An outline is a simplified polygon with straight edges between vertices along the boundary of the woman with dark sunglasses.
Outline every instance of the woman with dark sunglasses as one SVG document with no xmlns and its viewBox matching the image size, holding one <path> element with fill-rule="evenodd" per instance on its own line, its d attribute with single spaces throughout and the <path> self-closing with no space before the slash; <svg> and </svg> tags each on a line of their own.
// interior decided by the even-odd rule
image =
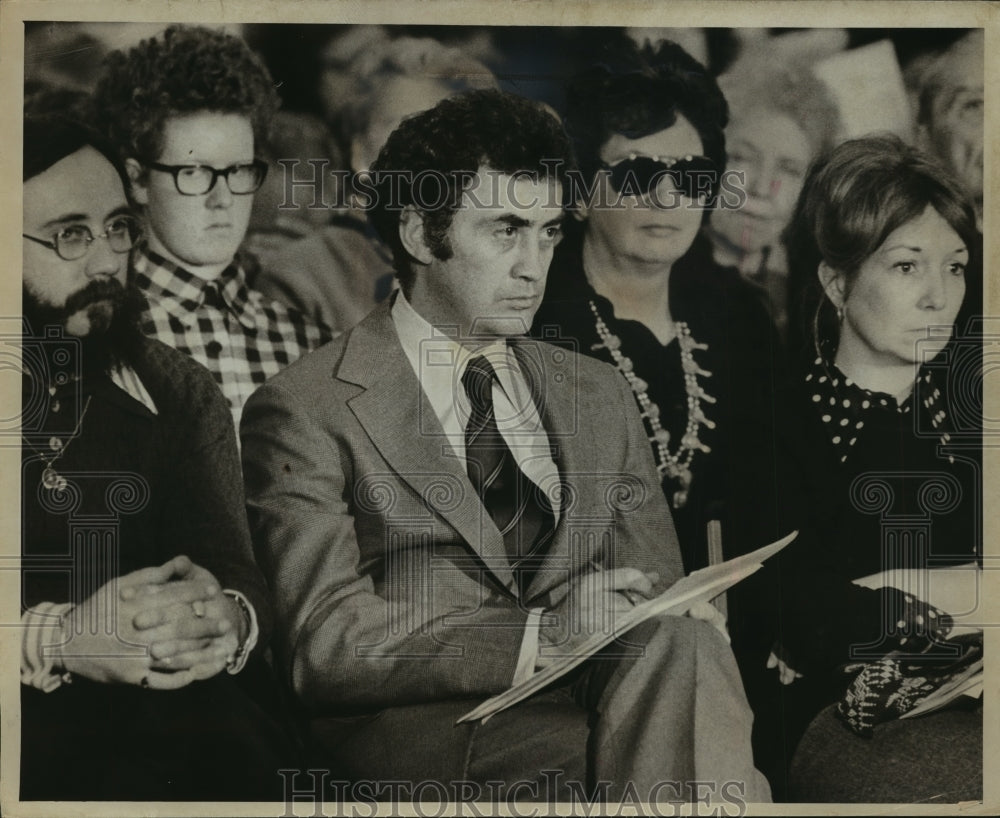
<svg viewBox="0 0 1000 818">
<path fill-rule="evenodd" d="M 568 95 L 566 127 L 574 141 L 581 175 L 563 240 L 550 267 L 545 297 L 532 330 L 537 337 L 564 343 L 616 366 L 632 388 L 672 512 L 687 571 L 748 551 L 781 535 L 775 511 L 773 444 L 782 382 L 774 363 L 781 359 L 777 335 L 756 289 L 734 269 L 713 262 L 710 244 L 700 230 L 719 194 L 733 198 L 741 192 L 720 175 L 726 164 L 724 136 L 728 105 L 714 80 L 700 64 L 675 43 L 665 42 L 656 49 L 620 46 L 573 80 Z M 762 676 L 771 638 L 754 611 L 765 594 L 749 580 L 729 593 L 729 620 L 734 649 L 742 664 Z"/>
<path fill-rule="evenodd" d="M 550 268 L 545 298 L 533 326 L 538 337 L 577 343 L 579 350 L 614 364 L 632 387 L 673 514 L 688 571 L 708 564 L 708 522 L 721 521 L 724 551 L 731 555 L 755 547 L 772 533 L 763 504 L 748 508 L 748 497 L 767 479 L 774 374 L 771 360 L 778 348 L 773 328 L 754 291 L 733 269 L 716 265 L 700 228 L 724 185 L 726 102 L 711 75 L 679 46 L 666 41 L 656 50 L 622 46 L 573 80 L 568 96 L 567 128 L 575 144 L 580 175 L 565 235 Z M 747 525 L 746 512 L 752 512 L 753 525 Z"/>
</svg>

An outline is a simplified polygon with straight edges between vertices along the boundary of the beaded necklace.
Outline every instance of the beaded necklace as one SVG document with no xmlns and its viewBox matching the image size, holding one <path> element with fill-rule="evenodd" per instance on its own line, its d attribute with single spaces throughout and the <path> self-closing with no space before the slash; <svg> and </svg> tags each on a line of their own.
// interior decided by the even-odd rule
<svg viewBox="0 0 1000 818">
<path fill-rule="evenodd" d="M 676 322 L 682 369 L 684 374 L 688 413 L 685 432 L 675 453 L 669 452 L 670 433 L 660 424 L 660 407 L 648 396 L 648 384 L 634 373 L 632 361 L 621 352 L 621 340 L 611 332 L 600 315 L 596 305 L 591 298 L 589 305 L 595 319 L 596 330 L 602 342 L 591 346 L 594 351 L 604 348 L 608 350 L 616 366 L 628 382 L 642 411 L 641 414 L 650 433 L 648 438 L 653 445 L 659 473 L 679 482 L 680 489 L 674 492 L 671 505 L 678 510 L 686 505 L 692 478 L 691 465 L 697 452 L 709 453 L 712 449 L 698 438 L 701 424 L 714 430 L 716 423 L 705 416 L 701 402 L 716 404 L 716 399 L 705 391 L 697 378 L 711 378 L 711 373 L 701 368 L 693 358 L 694 350 L 708 350 L 708 345 L 695 341 L 686 322 Z"/>
</svg>

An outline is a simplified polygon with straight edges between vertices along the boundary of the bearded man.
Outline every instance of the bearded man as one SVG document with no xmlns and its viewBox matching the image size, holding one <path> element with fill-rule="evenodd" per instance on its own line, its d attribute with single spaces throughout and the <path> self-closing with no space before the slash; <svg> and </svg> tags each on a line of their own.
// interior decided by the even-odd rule
<svg viewBox="0 0 1000 818">
<path fill-rule="evenodd" d="M 80 124 L 56 117 L 26 118 L 24 128 L 23 247 L 22 534 L 21 799 L 59 800 L 260 799 L 277 796 L 284 735 L 248 692 L 267 684 L 260 657 L 272 624 L 265 583 L 252 558 L 235 437 L 229 408 L 210 374 L 187 356 L 143 335 L 138 325 L 145 299 L 126 282 L 129 252 L 139 231 L 125 195 L 125 174 L 113 151 Z"/>
</svg>

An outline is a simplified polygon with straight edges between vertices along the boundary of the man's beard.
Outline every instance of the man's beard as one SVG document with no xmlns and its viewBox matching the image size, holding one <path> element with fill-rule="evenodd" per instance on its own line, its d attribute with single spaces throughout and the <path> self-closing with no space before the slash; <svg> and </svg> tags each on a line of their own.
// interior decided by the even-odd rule
<svg viewBox="0 0 1000 818">
<path fill-rule="evenodd" d="M 72 333 L 66 331 L 68 324 L 84 320 L 89 321 L 89 330 L 85 335 L 77 336 L 80 342 L 82 374 L 109 374 L 113 368 L 123 365 L 128 366 L 134 362 L 143 338 L 140 323 L 147 302 L 139 290 L 131 285 L 124 286 L 115 279 L 93 281 L 68 297 L 65 305 L 57 307 L 44 303 L 24 287 L 23 292 L 23 313 L 29 324 L 31 332 L 37 337 L 43 333 L 44 327 L 56 325 L 72 338 Z"/>
</svg>

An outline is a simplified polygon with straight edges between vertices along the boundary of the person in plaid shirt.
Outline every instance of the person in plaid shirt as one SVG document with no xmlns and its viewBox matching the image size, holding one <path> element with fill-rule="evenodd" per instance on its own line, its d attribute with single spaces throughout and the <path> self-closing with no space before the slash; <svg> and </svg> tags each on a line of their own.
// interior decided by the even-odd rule
<svg viewBox="0 0 1000 818">
<path fill-rule="evenodd" d="M 257 387 L 288 364 L 331 338 L 330 329 L 252 289 L 236 254 L 247 230 L 254 194 L 264 179 L 268 165 L 254 156 L 279 102 L 267 69 L 240 38 L 218 31 L 199 27 L 171 26 L 160 37 L 146 39 L 133 49 L 111 53 L 95 92 L 95 111 L 125 159 L 133 197 L 144 215 L 145 238 L 134 251 L 132 275 L 149 302 L 142 326 L 147 333 L 192 356 L 210 370 L 229 403 L 238 429 L 243 405 Z"/>
</svg>

